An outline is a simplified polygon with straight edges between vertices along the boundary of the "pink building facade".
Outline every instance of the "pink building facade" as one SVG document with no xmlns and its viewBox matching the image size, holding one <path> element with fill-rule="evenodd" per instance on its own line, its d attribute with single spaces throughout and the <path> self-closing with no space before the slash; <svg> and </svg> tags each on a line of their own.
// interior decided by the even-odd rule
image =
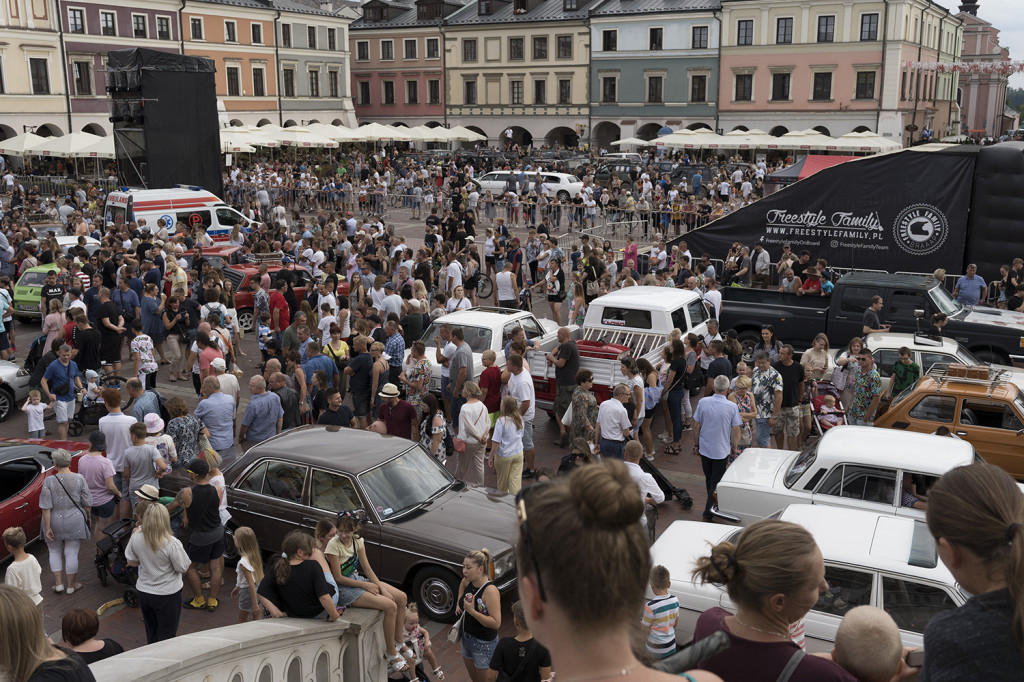
<svg viewBox="0 0 1024 682">
<path fill-rule="evenodd" d="M 996 73 L 968 73 L 960 75 L 960 93 L 959 100 L 962 118 L 962 132 L 972 137 L 999 137 L 1004 131 L 1004 112 L 1008 82 L 1008 76 Z M 1009 50 L 999 44 L 999 30 L 977 16 L 978 3 L 966 3 L 960 6 L 960 17 L 964 23 L 964 45 L 962 57 L 963 62 L 979 64 L 1010 59 Z"/>
</svg>

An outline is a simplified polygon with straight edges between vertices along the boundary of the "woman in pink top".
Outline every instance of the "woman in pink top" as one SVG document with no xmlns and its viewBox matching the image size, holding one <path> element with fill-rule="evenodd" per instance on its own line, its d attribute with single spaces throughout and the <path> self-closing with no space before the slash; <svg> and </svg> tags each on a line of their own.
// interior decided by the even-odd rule
<svg viewBox="0 0 1024 682">
<path fill-rule="evenodd" d="M 42 332 L 46 337 L 44 348 L 50 348 L 54 339 L 63 336 L 64 315 L 62 311 L 61 301 L 54 299 L 50 299 L 48 306 L 48 311 L 43 321 Z"/>
<path fill-rule="evenodd" d="M 634 264 L 638 262 L 638 248 L 631 235 L 627 235 L 627 243 L 624 250 L 623 263 L 633 262 Z"/>
<path fill-rule="evenodd" d="M 105 434 L 98 430 L 89 435 L 90 451 L 79 460 L 79 474 L 84 478 L 92 496 L 93 504 L 91 508 L 93 541 L 97 542 L 102 536 L 102 531 L 110 522 L 116 510 L 118 490 L 114 483 L 115 468 L 110 460 L 104 455 L 107 447 Z"/>
</svg>

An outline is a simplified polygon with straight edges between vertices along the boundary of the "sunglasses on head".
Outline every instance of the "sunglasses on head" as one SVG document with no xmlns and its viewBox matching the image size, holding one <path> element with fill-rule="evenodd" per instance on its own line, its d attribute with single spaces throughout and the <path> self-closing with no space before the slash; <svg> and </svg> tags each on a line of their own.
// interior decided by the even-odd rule
<svg viewBox="0 0 1024 682">
<path fill-rule="evenodd" d="M 519 533 L 525 545 L 526 550 L 530 556 L 530 562 L 537 580 L 538 590 L 541 601 L 546 602 L 546 595 L 542 580 L 541 574 L 532 542 L 527 520 L 526 502 L 525 498 L 528 492 L 537 487 L 543 487 L 546 483 L 537 483 L 520 489 L 515 498 L 517 519 L 519 527 Z"/>
</svg>

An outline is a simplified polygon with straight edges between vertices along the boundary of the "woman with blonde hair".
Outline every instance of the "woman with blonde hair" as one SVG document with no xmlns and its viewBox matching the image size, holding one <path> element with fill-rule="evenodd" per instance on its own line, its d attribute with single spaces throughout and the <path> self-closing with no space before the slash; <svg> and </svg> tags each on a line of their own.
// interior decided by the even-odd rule
<svg viewBox="0 0 1024 682">
<path fill-rule="evenodd" d="M 0 678 L 14 682 L 31 682 L 35 680 L 72 680 L 76 682 L 95 682 L 95 678 L 82 658 L 76 653 L 67 651 L 50 644 L 45 633 L 42 614 L 27 594 L 15 586 L 0 583 L 0 632 L 5 633 L 0 639 Z"/>
<path fill-rule="evenodd" d="M 495 423 L 490 440 L 490 456 L 487 463 L 497 471 L 497 488 L 512 494 L 518 493 L 521 487 L 523 459 L 523 439 L 524 423 L 515 397 L 506 394 L 501 403 L 501 413 Z"/>
<path fill-rule="evenodd" d="M 486 548 L 470 551 L 463 560 L 463 577 L 457 593 L 461 596 L 456 608 L 456 614 L 462 614 L 462 635 L 461 652 L 467 671 L 472 682 L 486 682 L 490 661 L 498 642 L 498 631 L 501 625 L 501 606 L 499 589 L 490 581 L 491 556 Z"/>
<path fill-rule="evenodd" d="M 125 549 L 125 556 L 129 565 L 139 567 L 136 587 L 148 644 L 176 637 L 182 605 L 183 576 L 190 566 L 190 561 L 181 543 L 171 532 L 169 515 L 166 507 L 155 503 L 147 508 L 142 519 L 141 532 L 134 532 Z"/>
</svg>

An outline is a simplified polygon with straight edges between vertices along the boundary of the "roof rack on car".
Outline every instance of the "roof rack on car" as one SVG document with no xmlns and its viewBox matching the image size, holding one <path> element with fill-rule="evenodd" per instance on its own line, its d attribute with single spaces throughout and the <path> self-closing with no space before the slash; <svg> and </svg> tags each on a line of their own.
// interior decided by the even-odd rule
<svg viewBox="0 0 1024 682">
<path fill-rule="evenodd" d="M 599 341 L 609 344 L 622 345 L 628 347 L 633 357 L 640 357 L 664 342 L 665 335 L 658 333 L 622 330 L 612 330 L 593 327 L 583 327 L 582 340 Z"/>
<path fill-rule="evenodd" d="M 958 383 L 963 383 L 987 387 L 987 397 L 991 397 L 995 388 L 1011 379 L 1013 372 L 1009 369 L 1003 369 L 982 365 L 970 366 L 952 363 L 936 363 L 927 371 L 926 376 L 933 378 L 936 382 L 936 391 L 940 391 L 944 383 L 954 381 Z"/>
</svg>

